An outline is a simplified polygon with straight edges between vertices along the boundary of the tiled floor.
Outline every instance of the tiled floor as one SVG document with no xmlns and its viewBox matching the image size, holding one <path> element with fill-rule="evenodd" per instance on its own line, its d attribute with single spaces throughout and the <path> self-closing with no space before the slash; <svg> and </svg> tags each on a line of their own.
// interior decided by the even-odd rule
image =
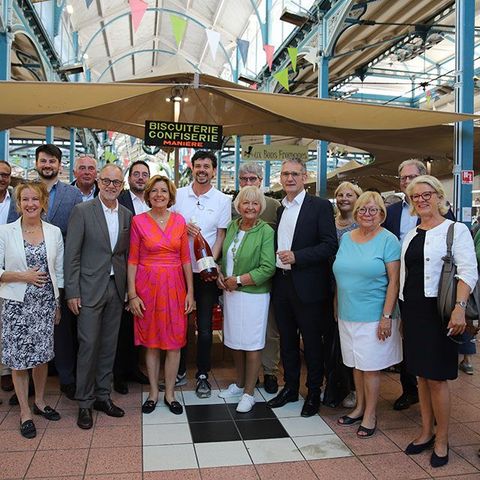
<svg viewBox="0 0 480 480">
<path fill-rule="evenodd" d="M 233 379 L 232 363 L 225 359 L 217 362 L 210 378 L 214 389 L 211 399 L 199 400 L 193 391 L 194 381 L 190 376 L 187 386 L 178 391 L 178 399 L 185 407 L 184 415 L 173 416 L 164 405 L 162 395 L 154 413 L 142 416 L 140 408 L 144 396 L 139 385 L 131 385 L 127 396 L 115 394 L 113 400 L 126 410 L 125 418 L 116 419 L 94 412 L 94 429 L 85 432 L 76 427 L 77 405 L 59 394 L 56 379 L 48 378 L 48 402 L 62 413 L 60 422 L 48 422 L 38 417 L 34 418 L 39 433 L 35 440 L 23 440 L 18 431 L 18 407 L 8 407 L 8 393 L 0 392 L 3 403 L 0 407 L 0 479 L 106 480 L 189 480 L 260 479 L 264 480 L 423 479 L 431 478 L 454 479 L 480 479 L 480 459 L 477 454 L 480 444 L 480 359 L 474 361 L 475 375 L 470 376 L 460 373 L 459 379 L 450 383 L 453 401 L 450 437 L 450 463 L 445 467 L 434 471 L 429 465 L 429 453 L 407 457 L 402 451 L 418 431 L 420 419 L 418 404 L 403 412 L 392 411 L 393 400 L 400 394 L 399 376 L 392 373 L 382 374 L 381 396 L 379 404 L 377 434 L 369 439 L 358 439 L 354 427 L 337 426 L 336 419 L 348 410 L 322 407 L 319 416 L 306 419 L 300 417 L 301 401 L 271 411 L 264 404 L 271 397 L 260 387 L 256 392 L 257 403 L 252 413 L 242 415 L 235 412 L 235 399 L 222 400 L 217 395 L 219 390 L 225 388 Z"/>
</svg>

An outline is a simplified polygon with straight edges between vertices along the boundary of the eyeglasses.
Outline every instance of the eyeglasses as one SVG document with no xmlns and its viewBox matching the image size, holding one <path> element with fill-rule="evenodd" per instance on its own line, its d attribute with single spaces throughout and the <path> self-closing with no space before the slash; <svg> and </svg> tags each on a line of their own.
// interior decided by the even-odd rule
<svg viewBox="0 0 480 480">
<path fill-rule="evenodd" d="M 246 176 L 242 176 L 238 178 L 240 179 L 239 180 L 243 182 L 254 182 L 260 178 L 256 176 L 244 177 Z"/>
<path fill-rule="evenodd" d="M 112 184 L 117 188 L 120 187 L 123 183 L 123 181 L 121 180 L 116 179 L 114 180 L 107 178 L 100 178 L 100 180 L 104 186 L 108 187 L 111 183 Z"/>
<path fill-rule="evenodd" d="M 411 181 L 418 177 L 420 175 L 407 175 L 403 176 L 398 176 L 400 183 L 404 183 L 408 180 L 409 181 Z"/>
<path fill-rule="evenodd" d="M 364 207 L 358 209 L 357 213 L 361 215 L 365 215 L 367 213 L 372 216 L 375 216 L 380 210 L 379 208 L 373 207 L 368 208 Z"/>
<path fill-rule="evenodd" d="M 0 173 L 0 178 L 9 178 L 11 175 L 11 173 Z"/>
<path fill-rule="evenodd" d="M 131 172 L 131 176 L 133 176 L 135 178 L 140 178 L 140 177 L 148 179 L 149 177 L 149 173 L 147 172 L 142 172 L 136 171 L 132 173 Z"/>
<path fill-rule="evenodd" d="M 299 177 L 304 174 L 301 172 L 294 172 L 296 171 L 291 172 L 285 171 L 286 172 L 281 172 L 281 177 L 286 178 L 287 178 L 290 176 L 294 179 L 298 178 Z"/>
<path fill-rule="evenodd" d="M 437 192 L 435 191 L 427 191 L 420 194 L 414 194 L 410 196 L 410 198 L 413 202 L 417 203 L 416 202 L 420 201 L 420 199 L 427 201 L 430 200 L 433 194 L 437 194 Z"/>
</svg>

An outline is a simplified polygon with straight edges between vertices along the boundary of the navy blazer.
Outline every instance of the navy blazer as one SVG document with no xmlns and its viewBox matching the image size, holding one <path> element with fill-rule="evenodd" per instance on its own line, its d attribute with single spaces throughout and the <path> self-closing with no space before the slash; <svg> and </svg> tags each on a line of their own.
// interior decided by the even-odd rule
<svg viewBox="0 0 480 480">
<path fill-rule="evenodd" d="M 324 300 L 331 296 L 331 259 L 336 254 L 338 247 L 333 207 L 329 201 L 321 198 L 306 194 L 305 198 L 299 213 L 295 228 L 291 249 L 295 256 L 295 262 L 292 266 L 292 277 L 296 292 L 303 303 L 312 303 Z M 277 226 L 280 223 L 284 208 L 280 206 L 277 211 Z M 278 229 L 275 236 L 276 249 Z"/>
<path fill-rule="evenodd" d="M 403 201 L 394 204 L 387 207 L 387 214 L 383 227 L 393 233 L 399 240 L 400 236 L 401 217 L 403 206 Z M 455 221 L 455 217 L 450 208 L 447 213 L 443 216 L 446 218 Z M 420 222 L 420 219 L 417 220 L 417 226 Z"/>
</svg>

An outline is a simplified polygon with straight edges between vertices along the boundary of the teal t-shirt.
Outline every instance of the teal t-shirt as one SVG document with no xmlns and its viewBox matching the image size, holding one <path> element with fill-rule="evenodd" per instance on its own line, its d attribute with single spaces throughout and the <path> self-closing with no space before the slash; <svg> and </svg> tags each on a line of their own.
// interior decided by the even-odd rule
<svg viewBox="0 0 480 480">
<path fill-rule="evenodd" d="M 338 308 L 338 317 L 344 321 L 363 322 L 376 322 L 380 320 L 382 314 L 388 283 L 388 277 L 385 263 L 400 260 L 401 246 L 395 235 L 383 228 L 373 239 L 365 243 L 357 243 L 351 240 L 351 232 L 345 233 L 342 237 L 333 268 L 337 286 Z"/>
</svg>

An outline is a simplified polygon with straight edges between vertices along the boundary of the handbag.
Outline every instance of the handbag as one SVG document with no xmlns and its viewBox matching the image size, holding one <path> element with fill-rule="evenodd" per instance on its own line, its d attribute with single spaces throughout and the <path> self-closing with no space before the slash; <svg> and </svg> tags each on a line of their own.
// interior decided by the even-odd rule
<svg viewBox="0 0 480 480">
<path fill-rule="evenodd" d="M 454 237 L 454 222 L 448 228 L 446 240 L 447 250 L 446 256 L 442 257 L 443 263 L 439 281 L 437 301 L 438 312 L 445 327 L 447 326 L 456 303 L 457 283 L 458 283 L 457 274 L 457 269 L 452 252 L 453 241 Z M 480 329 L 479 327 L 474 325 L 473 321 L 479 319 L 479 297 L 480 291 L 478 281 L 468 300 L 465 313 L 466 321 L 466 331 L 472 335 L 476 335 Z"/>
</svg>

